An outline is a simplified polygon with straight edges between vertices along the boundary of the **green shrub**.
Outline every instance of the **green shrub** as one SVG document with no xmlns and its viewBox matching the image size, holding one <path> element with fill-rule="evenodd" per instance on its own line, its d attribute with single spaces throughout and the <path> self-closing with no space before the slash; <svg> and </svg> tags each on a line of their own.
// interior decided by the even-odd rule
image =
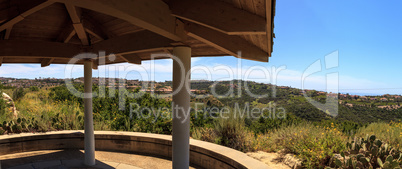
<svg viewBox="0 0 402 169">
<path fill-rule="evenodd" d="M 192 136 L 194 139 L 201 140 L 214 143 L 217 142 L 218 142 L 218 138 L 215 132 L 212 128 L 206 128 L 198 127 L 200 128 L 195 128 L 192 133 Z"/>
<path fill-rule="evenodd" d="M 28 89 L 31 91 L 39 91 L 39 88 L 36 86 L 32 86 Z"/>
<path fill-rule="evenodd" d="M 244 119 L 232 111 L 226 115 L 221 116 L 213 122 L 213 128 L 196 128 L 192 133 L 193 138 L 215 143 L 241 151 L 246 152 L 255 151 L 255 147 L 253 145 L 255 137 L 253 133 L 247 130 L 244 124 Z"/>
<path fill-rule="evenodd" d="M 387 143 L 398 149 L 402 149 L 402 123 L 398 122 L 393 122 L 387 123 L 383 122 L 379 122 L 377 123 L 372 123 L 370 124 L 366 127 L 359 129 L 356 134 L 357 137 L 364 137 L 368 134 L 371 135 L 375 135 L 378 139 L 382 140 Z"/>
<path fill-rule="evenodd" d="M 20 87 L 20 88 L 15 89 L 13 93 L 13 97 L 12 95 L 14 101 L 17 101 L 24 97 L 25 93 L 26 94 L 23 88 Z"/>
<path fill-rule="evenodd" d="M 240 114 L 235 113 L 234 111 L 230 111 L 226 116 L 223 115 L 218 118 L 214 123 L 214 131 L 217 137 L 216 143 L 225 146 L 245 152 L 254 151 L 252 143 L 253 143 L 254 135 L 246 129 L 244 121 L 244 118 L 240 117 Z"/>
<path fill-rule="evenodd" d="M 265 144 L 266 150 L 264 151 L 278 151 L 283 150 L 287 153 L 295 154 L 298 158 L 302 160 L 303 166 L 307 168 L 323 168 L 328 162 L 334 153 L 339 153 L 345 150 L 345 144 L 346 138 L 334 125 L 327 127 L 316 126 L 310 123 L 299 123 L 301 124 L 281 128 L 275 131 L 268 133 L 261 137 L 268 137 L 266 145 Z"/>
</svg>

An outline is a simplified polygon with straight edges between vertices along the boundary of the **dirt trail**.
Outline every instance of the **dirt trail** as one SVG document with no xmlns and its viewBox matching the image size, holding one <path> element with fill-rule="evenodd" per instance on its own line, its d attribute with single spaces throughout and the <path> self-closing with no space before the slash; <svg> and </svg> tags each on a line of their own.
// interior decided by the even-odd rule
<svg viewBox="0 0 402 169">
<path fill-rule="evenodd" d="M 295 158 L 290 154 L 270 153 L 265 152 L 261 151 L 257 151 L 259 152 L 251 152 L 247 153 L 247 155 L 258 160 L 263 162 L 269 166 L 269 167 L 277 169 L 284 169 L 301 168 L 301 162 Z"/>
</svg>

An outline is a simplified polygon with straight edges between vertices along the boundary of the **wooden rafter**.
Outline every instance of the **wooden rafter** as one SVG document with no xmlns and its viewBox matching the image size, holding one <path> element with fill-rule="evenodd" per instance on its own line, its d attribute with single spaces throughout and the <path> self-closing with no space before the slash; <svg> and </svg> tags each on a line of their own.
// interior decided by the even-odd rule
<svg viewBox="0 0 402 169">
<path fill-rule="evenodd" d="M 137 54 L 133 53 L 134 54 L 122 55 L 117 55 L 119 56 L 124 60 L 129 63 L 135 64 L 139 64 L 140 65 L 142 60 L 141 59 Z"/>
<path fill-rule="evenodd" d="M 266 34 L 266 22 L 265 18 L 238 8 L 237 8 L 222 1 L 212 0 L 171 0 L 169 2 L 173 15 L 179 18 L 193 22 L 218 31 L 231 35 L 259 34 L 264 35 Z"/>
<path fill-rule="evenodd" d="M 105 51 L 107 56 L 111 53 L 124 55 L 133 53 L 137 53 L 140 51 L 157 49 L 158 48 L 171 47 L 171 43 L 175 41 L 173 41 L 160 35 L 145 30 L 140 32 L 130 34 L 117 37 L 102 41 L 93 45 L 92 49 L 94 53 L 101 51 Z"/>
<path fill-rule="evenodd" d="M 3 58 L 5 57 L 0 56 L 0 66 L 1 66 L 3 62 Z"/>
<path fill-rule="evenodd" d="M 50 65 L 54 60 L 54 58 L 46 58 L 42 59 L 41 63 L 41 67 L 46 67 Z"/>
<path fill-rule="evenodd" d="M 13 25 L 8 28 L 6 30 L 4 38 L 5 40 L 9 39 L 11 32 L 11 31 L 13 27 Z"/>
<path fill-rule="evenodd" d="M 93 69 L 97 70 L 99 65 L 99 61 L 97 59 L 93 59 L 92 62 L 92 69 Z"/>
<path fill-rule="evenodd" d="M 201 41 L 222 51 L 230 55 L 240 58 L 252 60 L 259 61 L 267 62 L 269 56 L 266 52 L 242 38 L 238 36 L 228 35 L 223 33 L 197 24 L 187 23 L 187 29 L 189 32 L 189 36 Z M 241 52 L 241 56 L 237 53 Z"/>
<path fill-rule="evenodd" d="M 61 43 L 57 42 L 31 41 L 11 40 L 0 40 L 0 57 L 21 57 L 44 58 L 63 58 L 70 59 L 76 55 L 82 52 L 80 45 L 68 44 Z"/>
<path fill-rule="evenodd" d="M 89 42 L 87 34 L 83 25 L 81 21 L 81 10 L 73 5 L 69 3 L 66 3 L 65 5 L 68 12 L 73 23 L 73 25 L 75 32 L 81 41 L 82 44 L 85 45 L 89 45 Z"/>
<path fill-rule="evenodd" d="M 0 25 L 0 31 L 2 31 L 9 28 L 15 24 L 21 21 L 26 17 L 48 6 L 49 6 L 55 2 L 51 1 L 46 1 L 32 8 L 27 10 L 16 16 L 12 18 Z"/>
<path fill-rule="evenodd" d="M 129 0 L 119 0 L 120 4 L 109 0 L 99 0 L 95 1 L 91 0 L 51 0 L 57 2 L 68 3 L 75 6 L 92 10 L 101 13 L 116 17 L 124 20 L 132 24 L 136 25 L 153 32 L 168 38 L 176 41 L 180 41 L 183 37 L 179 37 L 185 33 L 180 33 L 176 32 L 176 21 L 175 17 L 171 15 L 171 10 L 170 12 L 169 6 L 160 0 L 137 0 L 133 1 Z"/>
</svg>

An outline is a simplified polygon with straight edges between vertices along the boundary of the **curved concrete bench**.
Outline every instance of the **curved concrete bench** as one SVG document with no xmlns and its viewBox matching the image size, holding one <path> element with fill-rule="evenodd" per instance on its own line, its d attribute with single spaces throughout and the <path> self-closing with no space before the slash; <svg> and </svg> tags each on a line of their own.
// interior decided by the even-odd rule
<svg viewBox="0 0 402 169">
<path fill-rule="evenodd" d="M 96 150 L 109 151 L 125 152 L 145 154 L 156 156 L 160 156 L 166 158 L 171 159 L 172 149 L 171 150 L 172 141 L 172 137 L 168 135 L 152 134 L 147 133 L 129 132 L 101 131 L 95 131 L 95 138 Z M 42 150 L 78 149 L 84 149 L 84 136 L 83 131 L 73 131 L 60 131 L 34 134 L 30 133 L 7 135 L 0 136 L 0 155 Z M 250 157 L 243 153 L 233 149 L 207 142 L 191 139 L 190 140 L 190 161 L 191 163 L 204 168 L 220 168 L 224 169 L 237 168 L 250 168 L 254 169 L 263 168 L 269 168 L 263 163 Z"/>
</svg>

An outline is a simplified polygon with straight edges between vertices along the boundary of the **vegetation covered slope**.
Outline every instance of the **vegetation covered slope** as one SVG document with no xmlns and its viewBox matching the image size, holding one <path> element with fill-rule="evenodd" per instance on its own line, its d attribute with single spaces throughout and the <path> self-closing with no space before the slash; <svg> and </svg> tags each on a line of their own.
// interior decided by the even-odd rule
<svg viewBox="0 0 402 169">
<path fill-rule="evenodd" d="M 335 117 L 330 116 L 326 113 L 310 104 L 302 95 L 300 90 L 287 87 L 281 87 L 251 82 L 247 83 L 251 93 L 267 94 L 271 97 L 257 98 L 248 96 L 243 88 L 240 88 L 242 93 L 241 97 L 236 96 L 237 92 L 231 97 L 217 97 L 209 96 L 205 98 L 193 97 L 191 99 L 193 108 L 196 103 L 203 103 L 205 109 L 198 110 L 192 109 L 191 116 L 191 137 L 223 145 L 246 152 L 253 151 L 283 151 L 294 154 L 303 161 L 303 166 L 307 168 L 322 168 L 329 165 L 334 154 L 348 151 L 346 143 L 355 137 L 364 137 L 368 135 L 373 135 L 400 150 L 402 143 L 402 126 L 399 122 L 402 114 L 402 108 L 380 108 L 381 105 L 399 105 L 399 99 L 385 101 L 373 100 L 359 100 L 350 96 L 339 97 L 339 114 Z M 83 101 L 69 92 L 66 86 L 63 85 L 51 88 L 2 89 L 9 94 L 18 93 L 18 98 L 15 102 L 17 108 L 20 113 L 18 118 L 13 118 L 0 101 L 0 134 L 27 132 L 39 132 L 57 130 L 83 129 Z M 119 130 L 171 134 L 171 99 L 154 97 L 148 93 L 142 92 L 138 89 L 121 92 L 106 88 L 103 94 L 108 95 L 112 93 L 114 97 L 97 97 L 93 99 L 94 123 L 96 130 Z M 240 117 L 233 113 L 236 104 L 241 107 L 257 108 L 272 107 L 276 110 L 282 108 L 287 111 L 282 118 L 274 118 L 270 112 L 265 111 L 265 118 Z M 211 117 L 206 110 L 212 107 L 220 107 L 229 107 L 229 119 Z M 213 82 L 192 83 L 192 88 L 205 93 L 210 95 Z M 316 91 L 306 91 L 311 98 L 324 104 L 328 94 Z M 222 95 L 229 90 L 231 82 L 220 82 L 215 91 Z M 272 87 L 277 88 L 276 97 L 272 97 Z M 83 86 L 78 84 L 74 87 L 83 92 Z M 141 110 L 140 114 L 130 113 L 133 109 Z M 135 98 L 128 97 L 129 94 L 142 94 Z M 94 85 L 92 91 L 99 91 L 98 87 Z M 120 100 L 126 100 L 122 105 Z M 240 87 L 235 86 L 235 90 Z"/>
</svg>

